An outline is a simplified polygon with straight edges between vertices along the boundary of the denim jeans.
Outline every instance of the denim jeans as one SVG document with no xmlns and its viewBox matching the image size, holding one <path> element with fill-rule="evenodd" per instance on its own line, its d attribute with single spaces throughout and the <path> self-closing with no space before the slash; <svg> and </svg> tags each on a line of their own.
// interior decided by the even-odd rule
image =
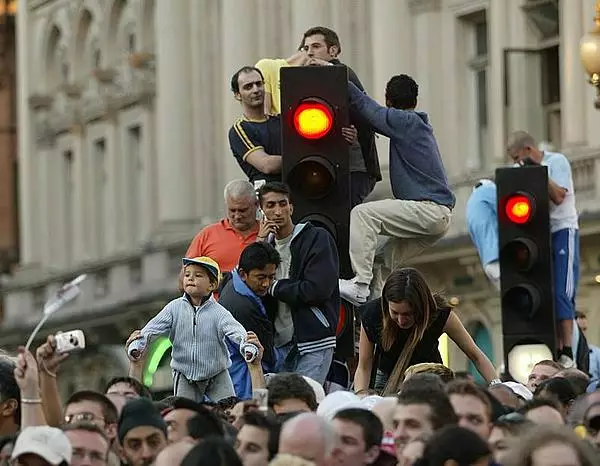
<svg viewBox="0 0 600 466">
<path fill-rule="evenodd" d="M 308 353 L 301 355 L 299 352 L 295 343 L 290 343 L 281 348 L 281 349 L 286 356 L 281 371 L 284 372 L 293 372 L 310 378 L 322 385 L 325 383 L 333 358 L 334 348 L 329 348 L 318 351 Z"/>
</svg>

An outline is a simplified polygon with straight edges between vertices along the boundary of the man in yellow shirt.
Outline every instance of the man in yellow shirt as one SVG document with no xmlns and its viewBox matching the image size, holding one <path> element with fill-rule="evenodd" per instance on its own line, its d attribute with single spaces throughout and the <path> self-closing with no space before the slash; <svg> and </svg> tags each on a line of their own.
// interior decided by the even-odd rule
<svg viewBox="0 0 600 466">
<path fill-rule="evenodd" d="M 299 50 L 290 57 L 286 59 L 261 59 L 254 66 L 260 70 L 264 78 L 264 87 L 265 95 L 264 102 L 265 114 L 270 115 L 279 115 L 281 112 L 280 89 L 280 68 L 290 66 L 304 66 L 308 59 L 308 54 L 303 50 Z"/>
</svg>

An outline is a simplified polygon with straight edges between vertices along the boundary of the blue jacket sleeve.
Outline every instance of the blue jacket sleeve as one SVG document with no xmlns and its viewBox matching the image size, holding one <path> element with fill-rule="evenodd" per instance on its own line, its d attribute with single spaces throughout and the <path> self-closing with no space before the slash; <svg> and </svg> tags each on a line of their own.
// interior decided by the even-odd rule
<svg viewBox="0 0 600 466">
<path fill-rule="evenodd" d="M 349 82 L 349 94 L 351 107 L 355 111 L 379 133 L 390 138 L 397 138 L 407 131 L 408 120 L 408 112 L 399 109 L 384 107 L 380 105 L 366 94 L 358 89 L 353 83 Z"/>
<path fill-rule="evenodd" d="M 275 298 L 292 306 L 303 305 L 316 305 L 330 298 L 337 291 L 339 275 L 339 259 L 336 245 L 331 235 L 324 230 L 318 230 L 308 256 L 304 262 L 305 266 L 300 279 L 281 279 L 274 284 L 272 294 Z"/>
</svg>

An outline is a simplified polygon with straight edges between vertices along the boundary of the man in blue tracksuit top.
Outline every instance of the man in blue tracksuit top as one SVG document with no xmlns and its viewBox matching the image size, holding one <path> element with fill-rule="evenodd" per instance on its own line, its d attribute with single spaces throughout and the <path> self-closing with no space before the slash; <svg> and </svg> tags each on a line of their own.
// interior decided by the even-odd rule
<svg viewBox="0 0 600 466">
<path fill-rule="evenodd" d="M 370 295 L 378 236 L 383 235 L 389 237 L 383 251 L 383 264 L 377 264 L 377 283 L 373 283 L 373 297 L 379 294 L 381 283 L 391 271 L 437 242 L 448 230 L 456 198 L 450 189 L 433 129 L 426 113 L 414 111 L 417 105 L 418 86 L 412 78 L 406 75 L 399 75 L 391 78 L 386 87 L 386 108 L 380 105 L 349 82 L 350 103 L 353 111 L 358 113 L 379 133 L 390 139 L 389 152 L 390 181 L 394 198 L 364 203 L 352 208 L 350 225 L 350 256 L 355 275 L 353 280 L 340 280 L 340 296 L 355 304 L 364 303 Z"/>
</svg>

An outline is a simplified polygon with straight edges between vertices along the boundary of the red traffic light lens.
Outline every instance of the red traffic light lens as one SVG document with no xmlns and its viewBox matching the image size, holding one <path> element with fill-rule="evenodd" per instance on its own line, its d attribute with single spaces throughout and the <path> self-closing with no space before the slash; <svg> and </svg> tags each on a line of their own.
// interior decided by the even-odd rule
<svg viewBox="0 0 600 466">
<path fill-rule="evenodd" d="M 532 201 L 528 196 L 522 195 L 515 195 L 508 199 L 505 208 L 506 216 L 512 223 L 521 224 L 527 223 L 531 217 L 533 209 Z"/>
<path fill-rule="evenodd" d="M 296 131 L 303 137 L 307 139 L 319 139 L 327 135 L 333 126 L 333 114 L 330 108 L 325 104 L 317 102 L 304 102 L 295 110 L 293 120 Z"/>
</svg>

